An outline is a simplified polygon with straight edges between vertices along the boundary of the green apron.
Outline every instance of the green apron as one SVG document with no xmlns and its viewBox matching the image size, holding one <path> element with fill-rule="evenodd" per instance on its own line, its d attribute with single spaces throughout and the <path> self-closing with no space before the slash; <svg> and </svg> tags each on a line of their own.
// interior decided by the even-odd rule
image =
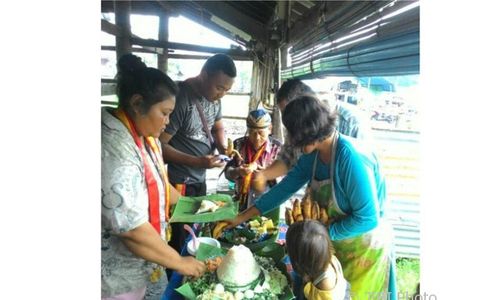
<svg viewBox="0 0 500 300">
<path fill-rule="evenodd" d="M 331 241 L 335 250 L 335 254 L 341 263 L 346 280 L 351 284 L 351 297 L 353 300 L 360 299 L 388 299 L 390 267 L 391 261 L 391 242 L 392 232 L 390 226 L 384 220 L 380 220 L 377 228 L 358 236 L 342 240 Z M 311 196 L 313 200 L 318 202 L 319 206 L 327 209 L 330 224 L 341 220 L 348 215 L 340 209 L 335 194 L 333 180 L 335 165 L 335 157 L 338 140 L 338 132 L 335 132 L 332 147 L 332 156 L 330 170 L 330 178 L 325 180 L 319 181 L 315 179 L 316 164 L 319 155 L 317 154 L 314 162 L 310 187 Z"/>
</svg>

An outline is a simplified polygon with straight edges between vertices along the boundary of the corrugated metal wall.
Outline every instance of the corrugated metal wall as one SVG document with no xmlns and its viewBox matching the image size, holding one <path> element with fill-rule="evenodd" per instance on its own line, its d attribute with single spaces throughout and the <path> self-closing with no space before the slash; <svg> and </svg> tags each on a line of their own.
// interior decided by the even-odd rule
<svg viewBox="0 0 500 300">
<path fill-rule="evenodd" d="M 419 134 L 408 132 L 396 132 L 373 130 L 374 142 L 377 148 L 377 153 L 382 165 L 386 179 L 388 204 L 387 209 L 387 216 L 393 227 L 395 251 L 397 257 L 407 257 L 418 258 L 420 254 L 420 196 L 419 165 L 420 161 L 419 148 Z"/>
</svg>

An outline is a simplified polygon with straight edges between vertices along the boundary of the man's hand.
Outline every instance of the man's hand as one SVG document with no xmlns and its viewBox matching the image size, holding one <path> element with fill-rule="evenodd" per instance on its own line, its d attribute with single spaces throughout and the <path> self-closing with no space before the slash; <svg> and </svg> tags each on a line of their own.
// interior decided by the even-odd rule
<svg viewBox="0 0 500 300">
<path fill-rule="evenodd" d="M 216 167 L 223 167 L 226 163 L 222 160 L 216 155 L 208 155 L 200 157 L 199 158 L 199 166 L 200 168 L 209 169 Z"/>
<path fill-rule="evenodd" d="M 238 169 L 239 175 L 243 177 L 251 173 L 252 173 L 256 172 L 260 170 L 264 170 L 264 167 L 255 162 L 254 163 L 246 164 L 241 165 Z"/>
</svg>

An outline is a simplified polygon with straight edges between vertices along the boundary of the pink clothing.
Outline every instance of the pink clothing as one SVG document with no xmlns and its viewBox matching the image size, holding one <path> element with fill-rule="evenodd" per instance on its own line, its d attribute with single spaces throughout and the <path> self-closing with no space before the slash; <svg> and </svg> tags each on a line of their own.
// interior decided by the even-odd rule
<svg viewBox="0 0 500 300">
<path fill-rule="evenodd" d="M 144 287 L 133 291 L 109 297 L 101 298 L 103 300 L 143 300 L 146 292 L 146 287 Z"/>
</svg>

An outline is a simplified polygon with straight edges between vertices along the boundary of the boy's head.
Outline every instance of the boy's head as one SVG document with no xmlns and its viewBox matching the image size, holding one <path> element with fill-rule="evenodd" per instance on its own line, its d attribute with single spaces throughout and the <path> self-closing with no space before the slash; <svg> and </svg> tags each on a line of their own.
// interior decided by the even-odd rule
<svg viewBox="0 0 500 300">
<path fill-rule="evenodd" d="M 288 254 L 292 263 L 293 270 L 301 276 L 307 276 L 309 280 L 313 280 L 326 270 L 333 254 L 333 248 L 325 225 L 315 220 L 307 220 L 294 223 L 288 228 L 286 236 L 286 243 Z"/>
<path fill-rule="evenodd" d="M 320 142 L 331 136 L 335 129 L 335 116 L 330 112 L 329 108 L 314 96 L 307 95 L 303 95 L 296 98 L 286 106 L 282 116 L 282 121 L 286 128 L 289 136 L 291 144 L 297 147 L 302 147 L 304 153 L 310 153 L 304 150 L 306 146 L 312 145 L 318 142 Z"/>
<path fill-rule="evenodd" d="M 271 124 L 272 124 L 270 115 L 263 109 L 258 109 L 250 112 L 246 120 L 248 132 L 248 137 L 255 150 L 256 149 L 260 148 L 267 140 L 271 132 Z"/>
<path fill-rule="evenodd" d="M 307 85 L 300 80 L 296 79 L 289 79 L 282 84 L 278 91 L 276 95 L 277 103 L 279 108 L 282 113 L 288 103 L 299 96 L 307 94 L 310 95 L 314 95 L 314 91 Z"/>
</svg>

